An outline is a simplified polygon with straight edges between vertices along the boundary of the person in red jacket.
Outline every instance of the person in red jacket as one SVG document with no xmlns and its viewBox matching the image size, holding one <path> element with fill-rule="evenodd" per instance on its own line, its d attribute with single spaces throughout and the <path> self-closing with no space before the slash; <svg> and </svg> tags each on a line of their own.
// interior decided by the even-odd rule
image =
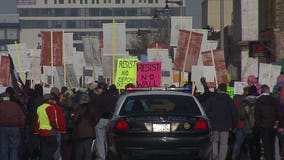
<svg viewBox="0 0 284 160">
<path fill-rule="evenodd" d="M 53 156 L 56 151 L 58 147 L 57 136 L 60 133 L 65 133 L 66 131 L 66 125 L 64 116 L 61 110 L 60 106 L 57 105 L 54 98 L 51 94 L 45 94 L 43 98 L 45 102 L 37 108 L 37 114 L 35 132 L 37 134 L 40 136 L 40 146 L 41 152 L 40 159 L 43 160 L 52 160 Z"/>
<path fill-rule="evenodd" d="M 5 92 L 5 93 L 1 94 L 0 97 L 0 134 L 1 150 L 1 154 L 0 159 L 4 160 L 18 160 L 20 140 L 20 130 L 23 130 L 25 126 L 25 116 L 21 108 L 17 103 L 12 101 L 9 96 L 9 94 Z"/>
</svg>

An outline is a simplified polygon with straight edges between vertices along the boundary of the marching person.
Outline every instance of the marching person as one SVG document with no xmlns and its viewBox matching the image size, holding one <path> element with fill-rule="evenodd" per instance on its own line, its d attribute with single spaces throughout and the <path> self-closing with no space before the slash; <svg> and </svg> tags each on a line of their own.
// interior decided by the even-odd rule
<svg viewBox="0 0 284 160">
<path fill-rule="evenodd" d="M 275 160 L 275 146 L 276 132 L 275 128 L 279 126 L 275 126 L 279 120 L 279 113 L 282 113 L 281 112 L 278 108 L 278 101 L 271 95 L 270 94 L 270 90 L 269 86 L 265 85 L 261 85 L 261 94 L 257 99 L 255 103 L 255 125 L 259 128 L 261 139 L 263 143 L 264 152 L 264 156 L 266 160 Z"/>
<path fill-rule="evenodd" d="M 11 100 L 8 93 L 4 92 L 0 97 L 0 131 L 1 153 L 1 159 L 4 160 L 18 160 L 19 158 L 19 147 L 21 139 L 20 130 L 24 129 L 25 125 L 25 116 L 19 105 Z"/>
<path fill-rule="evenodd" d="M 233 101 L 227 93 L 226 94 L 227 89 L 227 85 L 225 83 L 221 83 L 218 85 L 218 89 L 216 93 L 211 95 L 206 102 L 204 106 L 207 113 L 211 122 L 212 122 L 213 138 L 213 160 L 225 160 L 227 154 L 228 146 L 229 131 L 234 129 L 237 125 L 237 111 L 234 105 Z"/>
<path fill-rule="evenodd" d="M 46 94 L 43 96 L 44 102 L 44 103 L 37 108 L 37 116 L 36 121 L 35 134 L 38 134 L 40 138 L 40 160 L 53 160 L 53 156 L 56 151 L 58 147 L 57 136 L 60 132 L 65 134 L 66 130 L 66 126 L 65 119 L 60 107 L 56 104 L 56 98 L 50 94 Z"/>
<path fill-rule="evenodd" d="M 82 94 L 80 98 L 80 104 L 75 113 L 73 119 L 74 117 L 74 124 L 73 137 L 75 141 L 74 146 L 75 151 L 74 152 L 75 156 L 75 160 L 90 160 L 94 159 L 93 154 L 95 146 L 94 142 L 96 137 L 95 128 L 96 124 L 98 123 L 98 119 L 99 119 L 96 111 L 94 107 L 90 106 L 89 101 L 89 95 L 87 94 Z"/>
</svg>

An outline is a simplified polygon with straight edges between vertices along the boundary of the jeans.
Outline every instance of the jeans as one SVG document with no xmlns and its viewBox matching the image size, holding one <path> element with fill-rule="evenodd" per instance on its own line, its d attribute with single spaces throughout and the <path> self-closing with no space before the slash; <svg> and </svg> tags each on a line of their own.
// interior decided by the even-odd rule
<svg viewBox="0 0 284 160">
<path fill-rule="evenodd" d="M 55 160 L 61 160 L 62 159 L 61 152 L 61 135 L 60 132 L 57 136 L 57 139 L 58 147 L 56 151 L 53 156 Z"/>
<path fill-rule="evenodd" d="M 235 132 L 235 141 L 233 149 L 232 157 L 238 157 L 240 155 L 241 147 L 245 140 L 246 136 L 246 135 L 243 130 L 244 129 L 237 129 Z"/>
<path fill-rule="evenodd" d="M 228 147 L 228 141 L 229 135 L 229 131 L 213 131 L 213 158 L 215 159 L 217 158 L 219 160 L 225 160 L 226 158 Z"/>
<path fill-rule="evenodd" d="M 0 133 L 1 151 L 1 160 L 18 160 L 19 158 L 19 152 L 20 136 L 20 132 L 19 127 L 0 127 Z"/>
<path fill-rule="evenodd" d="M 110 120 L 108 119 L 101 118 L 96 126 L 95 130 L 96 132 L 96 145 L 98 160 L 104 160 L 106 159 L 107 147 L 108 147 L 107 145 L 106 128 L 108 125 Z"/>
</svg>

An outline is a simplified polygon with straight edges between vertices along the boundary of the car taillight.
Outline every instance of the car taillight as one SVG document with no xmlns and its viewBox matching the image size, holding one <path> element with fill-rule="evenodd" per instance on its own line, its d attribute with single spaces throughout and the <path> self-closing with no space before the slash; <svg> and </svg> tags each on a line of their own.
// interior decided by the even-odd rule
<svg viewBox="0 0 284 160">
<path fill-rule="evenodd" d="M 130 130 L 129 126 L 126 120 L 124 119 L 126 118 L 120 118 L 122 119 L 118 119 L 115 125 L 115 130 L 118 131 L 122 132 L 126 132 Z"/>
<path fill-rule="evenodd" d="M 199 118 L 196 123 L 194 127 L 194 130 L 199 131 L 208 131 L 209 129 L 208 123 L 207 120 L 206 120 L 203 118 Z"/>
</svg>

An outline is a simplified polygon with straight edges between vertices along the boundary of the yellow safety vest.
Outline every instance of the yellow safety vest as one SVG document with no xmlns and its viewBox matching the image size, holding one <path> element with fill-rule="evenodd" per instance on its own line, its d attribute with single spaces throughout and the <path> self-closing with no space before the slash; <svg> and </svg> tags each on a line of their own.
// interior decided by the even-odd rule
<svg viewBox="0 0 284 160">
<path fill-rule="evenodd" d="M 51 130 L 52 128 L 52 126 L 51 126 L 49 118 L 46 112 L 46 108 L 50 106 L 50 104 L 47 104 L 45 103 L 41 105 L 37 108 L 38 121 L 39 125 L 39 129 L 42 130 Z"/>
</svg>

